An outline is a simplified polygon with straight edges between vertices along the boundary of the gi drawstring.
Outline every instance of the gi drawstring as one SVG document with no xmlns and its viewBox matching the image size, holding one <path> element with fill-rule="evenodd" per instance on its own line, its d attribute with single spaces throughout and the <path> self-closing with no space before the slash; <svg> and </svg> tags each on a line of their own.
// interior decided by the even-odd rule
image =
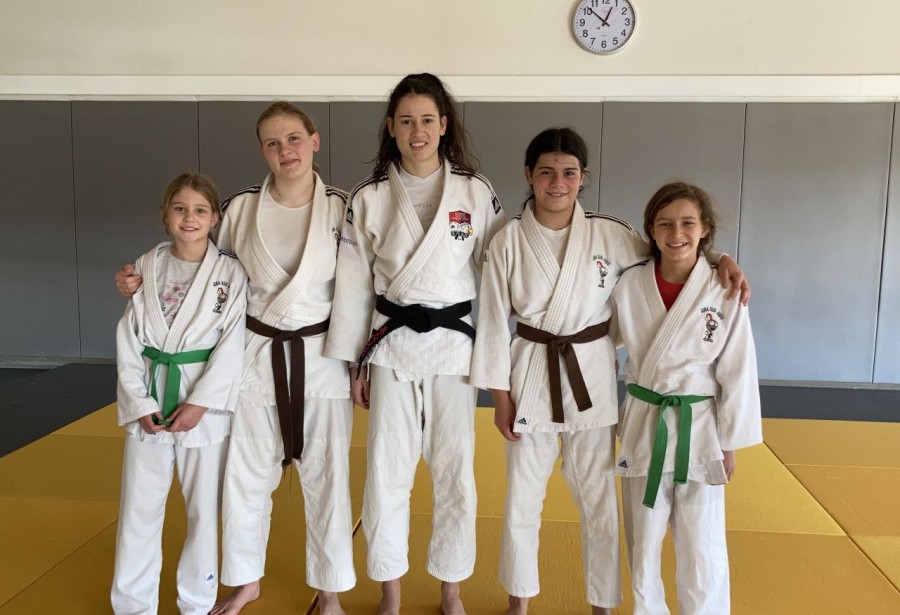
<svg viewBox="0 0 900 615">
<path fill-rule="evenodd" d="M 633 383 L 627 383 L 627 390 L 633 397 L 652 405 L 660 406 L 646 488 L 643 501 L 644 506 L 653 508 L 657 497 L 667 449 L 668 431 L 664 416 L 667 409 L 673 406 L 680 407 L 675 463 L 674 482 L 678 484 L 686 484 L 690 459 L 690 443 L 692 420 L 692 403 L 697 403 L 711 398 L 711 396 L 683 395 L 662 395 Z"/>
<path fill-rule="evenodd" d="M 289 465 L 291 459 L 301 460 L 304 444 L 305 382 L 305 350 L 304 337 L 316 335 L 327 332 L 330 319 L 292 331 L 285 331 L 266 324 L 248 314 L 245 321 L 249 331 L 272 339 L 271 364 L 274 376 L 276 404 L 284 451 L 282 466 Z M 291 342 L 291 363 L 290 380 L 288 380 L 284 343 Z"/>
<path fill-rule="evenodd" d="M 516 332 L 522 339 L 546 345 L 551 397 L 552 419 L 555 423 L 565 423 L 562 400 L 560 365 L 560 356 L 564 360 L 571 388 L 579 411 L 583 411 L 592 407 L 592 402 L 583 377 L 573 345 L 597 340 L 607 335 L 609 328 L 609 320 L 605 322 L 590 326 L 574 334 L 566 336 L 558 336 L 530 326 L 521 322 L 517 323 Z"/>
<path fill-rule="evenodd" d="M 155 424 L 170 426 L 172 422 L 168 420 L 178 404 L 181 376 L 179 365 L 207 362 L 215 348 L 194 350 L 175 353 L 166 353 L 152 347 L 146 346 L 141 354 L 151 360 L 151 396 L 161 404 L 163 420 L 158 419 L 156 415 L 152 415 L 152 419 Z M 157 398 L 156 373 L 159 365 L 165 365 L 168 369 L 162 401 Z"/>
</svg>

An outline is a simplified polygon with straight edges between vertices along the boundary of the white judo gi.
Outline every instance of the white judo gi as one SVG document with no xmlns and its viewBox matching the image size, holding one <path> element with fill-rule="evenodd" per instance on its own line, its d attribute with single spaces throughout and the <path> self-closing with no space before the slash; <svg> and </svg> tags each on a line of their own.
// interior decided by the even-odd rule
<svg viewBox="0 0 900 615">
<path fill-rule="evenodd" d="M 434 520 L 427 567 L 430 574 L 446 582 L 459 582 L 472 574 L 475 558 L 474 411 L 477 391 L 467 383 L 473 342 L 462 332 L 441 327 L 421 334 L 403 326 L 383 338 L 369 357 L 371 388 L 363 525 L 368 542 L 368 576 L 377 582 L 400 578 L 408 569 L 409 498 L 417 463 L 422 455 L 430 466 L 434 483 Z M 443 161 L 443 192 L 432 224 L 424 230 L 394 165 L 390 165 L 387 177 L 369 178 L 352 192 L 341 239 L 338 263 L 338 283 L 326 351 L 327 355 L 350 361 L 357 361 L 371 333 L 389 319 L 375 310 L 376 294 L 398 305 L 422 304 L 431 308 L 441 308 L 476 298 L 476 278 L 489 238 L 506 221 L 497 198 L 486 178 L 464 172 Z M 462 319 L 471 325 L 470 315 Z"/>
<path fill-rule="evenodd" d="M 660 408 L 629 394 L 621 410 L 618 430 L 621 444 L 616 471 L 622 478 L 627 550 L 632 570 L 636 615 L 668 615 L 660 572 L 661 545 L 668 525 L 672 526 L 676 555 L 679 614 L 684 615 L 726 615 L 730 612 L 727 552 L 725 542 L 723 450 L 733 450 L 762 442 L 762 436 L 755 350 L 747 309 L 734 300 L 728 300 L 707 260 L 700 258 L 668 313 L 657 289 L 653 261 L 625 272 L 613 296 L 617 328 L 629 354 L 625 369 L 626 381 L 665 396 L 687 395 L 708 396 L 712 399 L 693 403 L 686 484 L 674 484 L 680 407 L 669 407 L 664 415 L 668 436 L 658 498 L 652 509 L 642 505 L 649 474 Z"/>
<path fill-rule="evenodd" d="M 188 515 L 187 536 L 177 569 L 178 606 L 182 614 L 205 615 L 214 604 L 218 586 L 218 518 L 228 437 L 237 400 L 245 335 L 244 328 L 247 282 L 243 268 L 233 255 L 223 253 L 211 242 L 171 327 L 167 325 L 160 303 L 157 281 L 158 253 L 169 250 L 170 243 L 162 243 L 136 261 L 136 272 L 144 277 L 144 284 L 129 303 L 117 329 L 118 422 L 127 429 L 114 578 L 111 594 L 113 610 L 118 615 L 156 614 L 158 606 L 159 577 L 162 564 L 162 534 L 166 502 L 176 467 Z M 207 361 L 179 365 L 181 377 L 177 401 L 209 408 L 195 428 L 186 432 L 146 434 L 136 419 L 161 410 L 167 382 L 174 378 L 175 367 L 158 366 L 155 376 L 158 402 L 152 396 L 152 361 L 141 354 L 147 346 L 169 354 L 214 348 Z"/>
<path fill-rule="evenodd" d="M 647 258 L 648 246 L 628 224 L 608 216 L 586 212 L 576 203 L 561 267 L 544 238 L 530 204 L 519 218 L 510 221 L 492 240 L 483 273 L 471 381 L 480 388 L 508 390 L 516 409 L 514 431 L 523 434 L 518 442 L 506 442 L 508 483 L 500 561 L 500 582 L 511 596 L 530 597 L 539 594 L 537 559 L 542 504 L 549 476 L 562 447 L 563 471 L 581 515 L 583 562 L 589 604 L 612 608 L 621 602 L 618 535 L 618 514 L 613 467 L 615 426 L 617 415 L 615 348 L 610 337 L 572 344 L 592 406 L 580 412 L 569 377 L 561 377 L 561 393 L 564 422 L 553 422 L 551 412 L 550 360 L 563 364 L 562 356 L 548 357 L 548 345 L 529 341 L 509 331 L 507 318 L 557 336 L 569 336 L 609 320 L 613 312 L 609 299 L 618 278 L 626 268 Z"/>
<path fill-rule="evenodd" d="M 349 397 L 349 378 L 346 362 L 323 357 L 324 333 L 304 338 L 305 374 L 303 458 L 295 463 L 304 495 L 306 526 L 306 583 L 316 589 L 334 592 L 345 591 L 356 585 L 352 556 L 352 521 L 349 486 L 349 443 L 352 424 L 352 404 Z M 272 363 L 273 339 L 248 331 L 244 360 L 244 373 L 226 468 L 223 507 L 223 583 L 233 586 L 254 582 L 263 576 L 272 509 L 272 493 L 280 482 L 285 454 L 278 414 Z M 270 254 L 260 230 L 260 200 L 271 184 L 271 176 L 262 184 L 242 191 L 226 200 L 218 241 L 236 253 L 251 277 L 247 314 L 277 329 L 291 331 L 328 320 L 332 306 L 337 248 L 347 193 L 325 185 L 316 174 L 309 230 L 298 271 L 290 276 Z M 289 344 L 284 345 L 289 370 L 291 358 Z"/>
</svg>

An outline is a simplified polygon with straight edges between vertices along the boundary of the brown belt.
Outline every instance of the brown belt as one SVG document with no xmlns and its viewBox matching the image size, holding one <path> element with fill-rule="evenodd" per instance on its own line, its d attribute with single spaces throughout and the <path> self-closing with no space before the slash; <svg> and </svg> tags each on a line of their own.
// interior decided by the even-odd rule
<svg viewBox="0 0 900 615">
<path fill-rule="evenodd" d="M 517 323 L 516 332 L 518 336 L 525 340 L 546 345 L 551 396 L 552 420 L 556 423 L 565 423 L 562 401 L 560 366 L 560 356 L 564 360 L 573 394 L 579 411 L 585 411 L 593 406 L 572 344 L 591 342 L 606 336 L 609 330 L 609 320 L 605 322 L 587 327 L 581 331 L 569 336 L 557 336 L 542 330 L 532 327 L 521 322 Z"/>
<path fill-rule="evenodd" d="M 292 458 L 300 461 L 303 451 L 304 400 L 305 394 L 305 346 L 303 338 L 323 333 L 328 330 L 330 319 L 292 331 L 284 331 L 268 325 L 247 314 L 246 325 L 251 332 L 272 339 L 271 361 L 275 385 L 276 404 L 284 450 L 283 466 L 289 465 Z M 284 343 L 290 341 L 291 367 L 290 382 L 288 382 Z"/>
</svg>

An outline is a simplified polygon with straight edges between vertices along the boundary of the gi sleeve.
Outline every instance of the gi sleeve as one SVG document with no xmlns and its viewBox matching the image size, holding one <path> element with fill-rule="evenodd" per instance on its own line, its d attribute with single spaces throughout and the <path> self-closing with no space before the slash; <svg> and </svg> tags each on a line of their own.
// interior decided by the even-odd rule
<svg viewBox="0 0 900 615">
<path fill-rule="evenodd" d="M 753 445 L 762 442 L 761 410 L 759 392 L 755 346 L 750 325 L 748 308 L 740 306 L 736 299 L 727 303 L 733 312 L 729 332 L 723 349 L 718 358 L 715 374 L 721 392 L 717 400 L 717 426 L 720 443 L 723 450 L 733 450 Z"/>
<path fill-rule="evenodd" d="M 374 273 L 373 269 L 375 257 L 371 238 L 366 229 L 366 211 L 365 200 L 358 192 L 354 192 L 348 202 L 343 223 L 335 277 L 335 292 L 329 329 L 324 352 L 326 356 L 355 364 L 368 338 L 375 305 Z"/>
<path fill-rule="evenodd" d="M 485 179 L 486 193 L 483 205 L 480 209 L 483 216 L 481 227 L 483 232 L 476 235 L 473 256 L 475 267 L 480 274 L 486 261 L 488 247 L 492 238 L 506 223 L 506 218 L 499 200 L 490 184 Z"/>
<path fill-rule="evenodd" d="M 508 252 L 495 237 L 487 251 L 482 275 L 476 336 L 470 374 L 470 384 L 479 388 L 486 389 L 510 390 L 511 358 L 510 351 L 511 335 L 509 327 L 509 318 L 512 312 L 508 272 Z"/>
<path fill-rule="evenodd" d="M 234 241 L 233 236 L 235 229 L 232 212 L 234 211 L 234 203 L 231 208 L 227 209 L 221 217 L 219 224 L 214 230 L 213 239 L 217 247 L 222 250 L 229 252 L 233 252 Z"/>
<path fill-rule="evenodd" d="M 620 241 L 620 256 L 616 260 L 619 266 L 619 273 L 635 265 L 646 261 L 651 257 L 650 246 L 634 229 L 626 225 L 622 225 L 619 233 Z"/>
<path fill-rule="evenodd" d="M 118 423 L 121 426 L 160 410 L 158 403 L 151 397 L 148 385 L 150 378 L 148 372 L 148 363 L 142 355 L 145 346 L 139 334 L 140 328 L 140 314 L 144 311 L 136 309 L 136 304 L 145 301 L 145 294 L 142 286 L 129 301 L 124 314 L 118 324 L 116 334 L 117 362 L 117 401 Z M 135 267 L 135 273 L 141 275 L 140 259 Z"/>
</svg>

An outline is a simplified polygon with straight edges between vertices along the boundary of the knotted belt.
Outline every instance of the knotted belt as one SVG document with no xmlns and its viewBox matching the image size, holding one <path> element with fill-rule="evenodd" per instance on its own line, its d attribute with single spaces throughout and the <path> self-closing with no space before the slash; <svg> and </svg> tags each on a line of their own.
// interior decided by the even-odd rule
<svg viewBox="0 0 900 615">
<path fill-rule="evenodd" d="M 376 310 L 389 318 L 380 328 L 373 330 L 363 349 L 357 363 L 361 367 L 379 342 L 391 332 L 401 327 L 406 326 L 418 333 L 428 332 L 438 328 L 445 328 L 455 330 L 465 334 L 474 341 L 475 337 L 475 329 L 461 318 L 471 313 L 472 307 L 471 301 L 465 301 L 442 308 L 430 308 L 417 304 L 404 306 L 393 303 L 382 295 L 378 295 L 376 299 Z M 363 372 L 360 368 L 359 375 Z"/>
<path fill-rule="evenodd" d="M 150 395 L 161 404 L 163 420 L 160 420 L 155 414 L 151 417 L 155 424 L 170 426 L 172 422 L 168 420 L 178 404 L 181 376 L 180 365 L 206 362 L 215 348 L 194 350 L 175 353 L 166 353 L 152 347 L 146 346 L 141 354 L 151 360 L 151 386 Z M 165 387 L 162 401 L 157 398 L 156 377 L 156 371 L 161 364 L 168 368 Z"/>
<path fill-rule="evenodd" d="M 246 321 L 247 328 L 252 332 L 265 337 L 272 338 L 271 362 L 275 385 L 275 396 L 284 451 L 282 466 L 288 466 L 293 459 L 301 460 L 304 438 L 305 358 L 305 344 L 303 338 L 323 333 L 328 330 L 330 319 L 292 331 L 281 330 L 266 324 L 247 314 Z M 284 347 L 284 343 L 290 341 L 291 359 L 290 382 L 288 378 Z"/>
<path fill-rule="evenodd" d="M 521 322 L 517 323 L 516 332 L 522 339 L 546 345 L 551 397 L 552 419 L 555 423 L 565 423 L 562 400 L 560 368 L 560 356 L 564 360 L 571 388 L 579 411 L 583 411 L 592 407 L 592 402 L 581 371 L 573 345 L 597 340 L 607 335 L 609 330 L 609 320 L 605 322 L 590 326 L 574 334 L 566 336 L 558 336 L 530 326 Z"/>
<path fill-rule="evenodd" d="M 690 458 L 690 443 L 692 420 L 692 403 L 697 403 L 711 398 L 711 396 L 683 395 L 663 395 L 630 382 L 627 386 L 628 393 L 640 400 L 650 404 L 660 406 L 659 417 L 657 423 L 654 443 L 643 504 L 650 508 L 654 507 L 657 496 L 667 449 L 668 431 L 664 418 L 666 410 L 674 405 L 680 408 L 675 464 L 674 483 L 685 484 L 687 480 Z"/>
</svg>

